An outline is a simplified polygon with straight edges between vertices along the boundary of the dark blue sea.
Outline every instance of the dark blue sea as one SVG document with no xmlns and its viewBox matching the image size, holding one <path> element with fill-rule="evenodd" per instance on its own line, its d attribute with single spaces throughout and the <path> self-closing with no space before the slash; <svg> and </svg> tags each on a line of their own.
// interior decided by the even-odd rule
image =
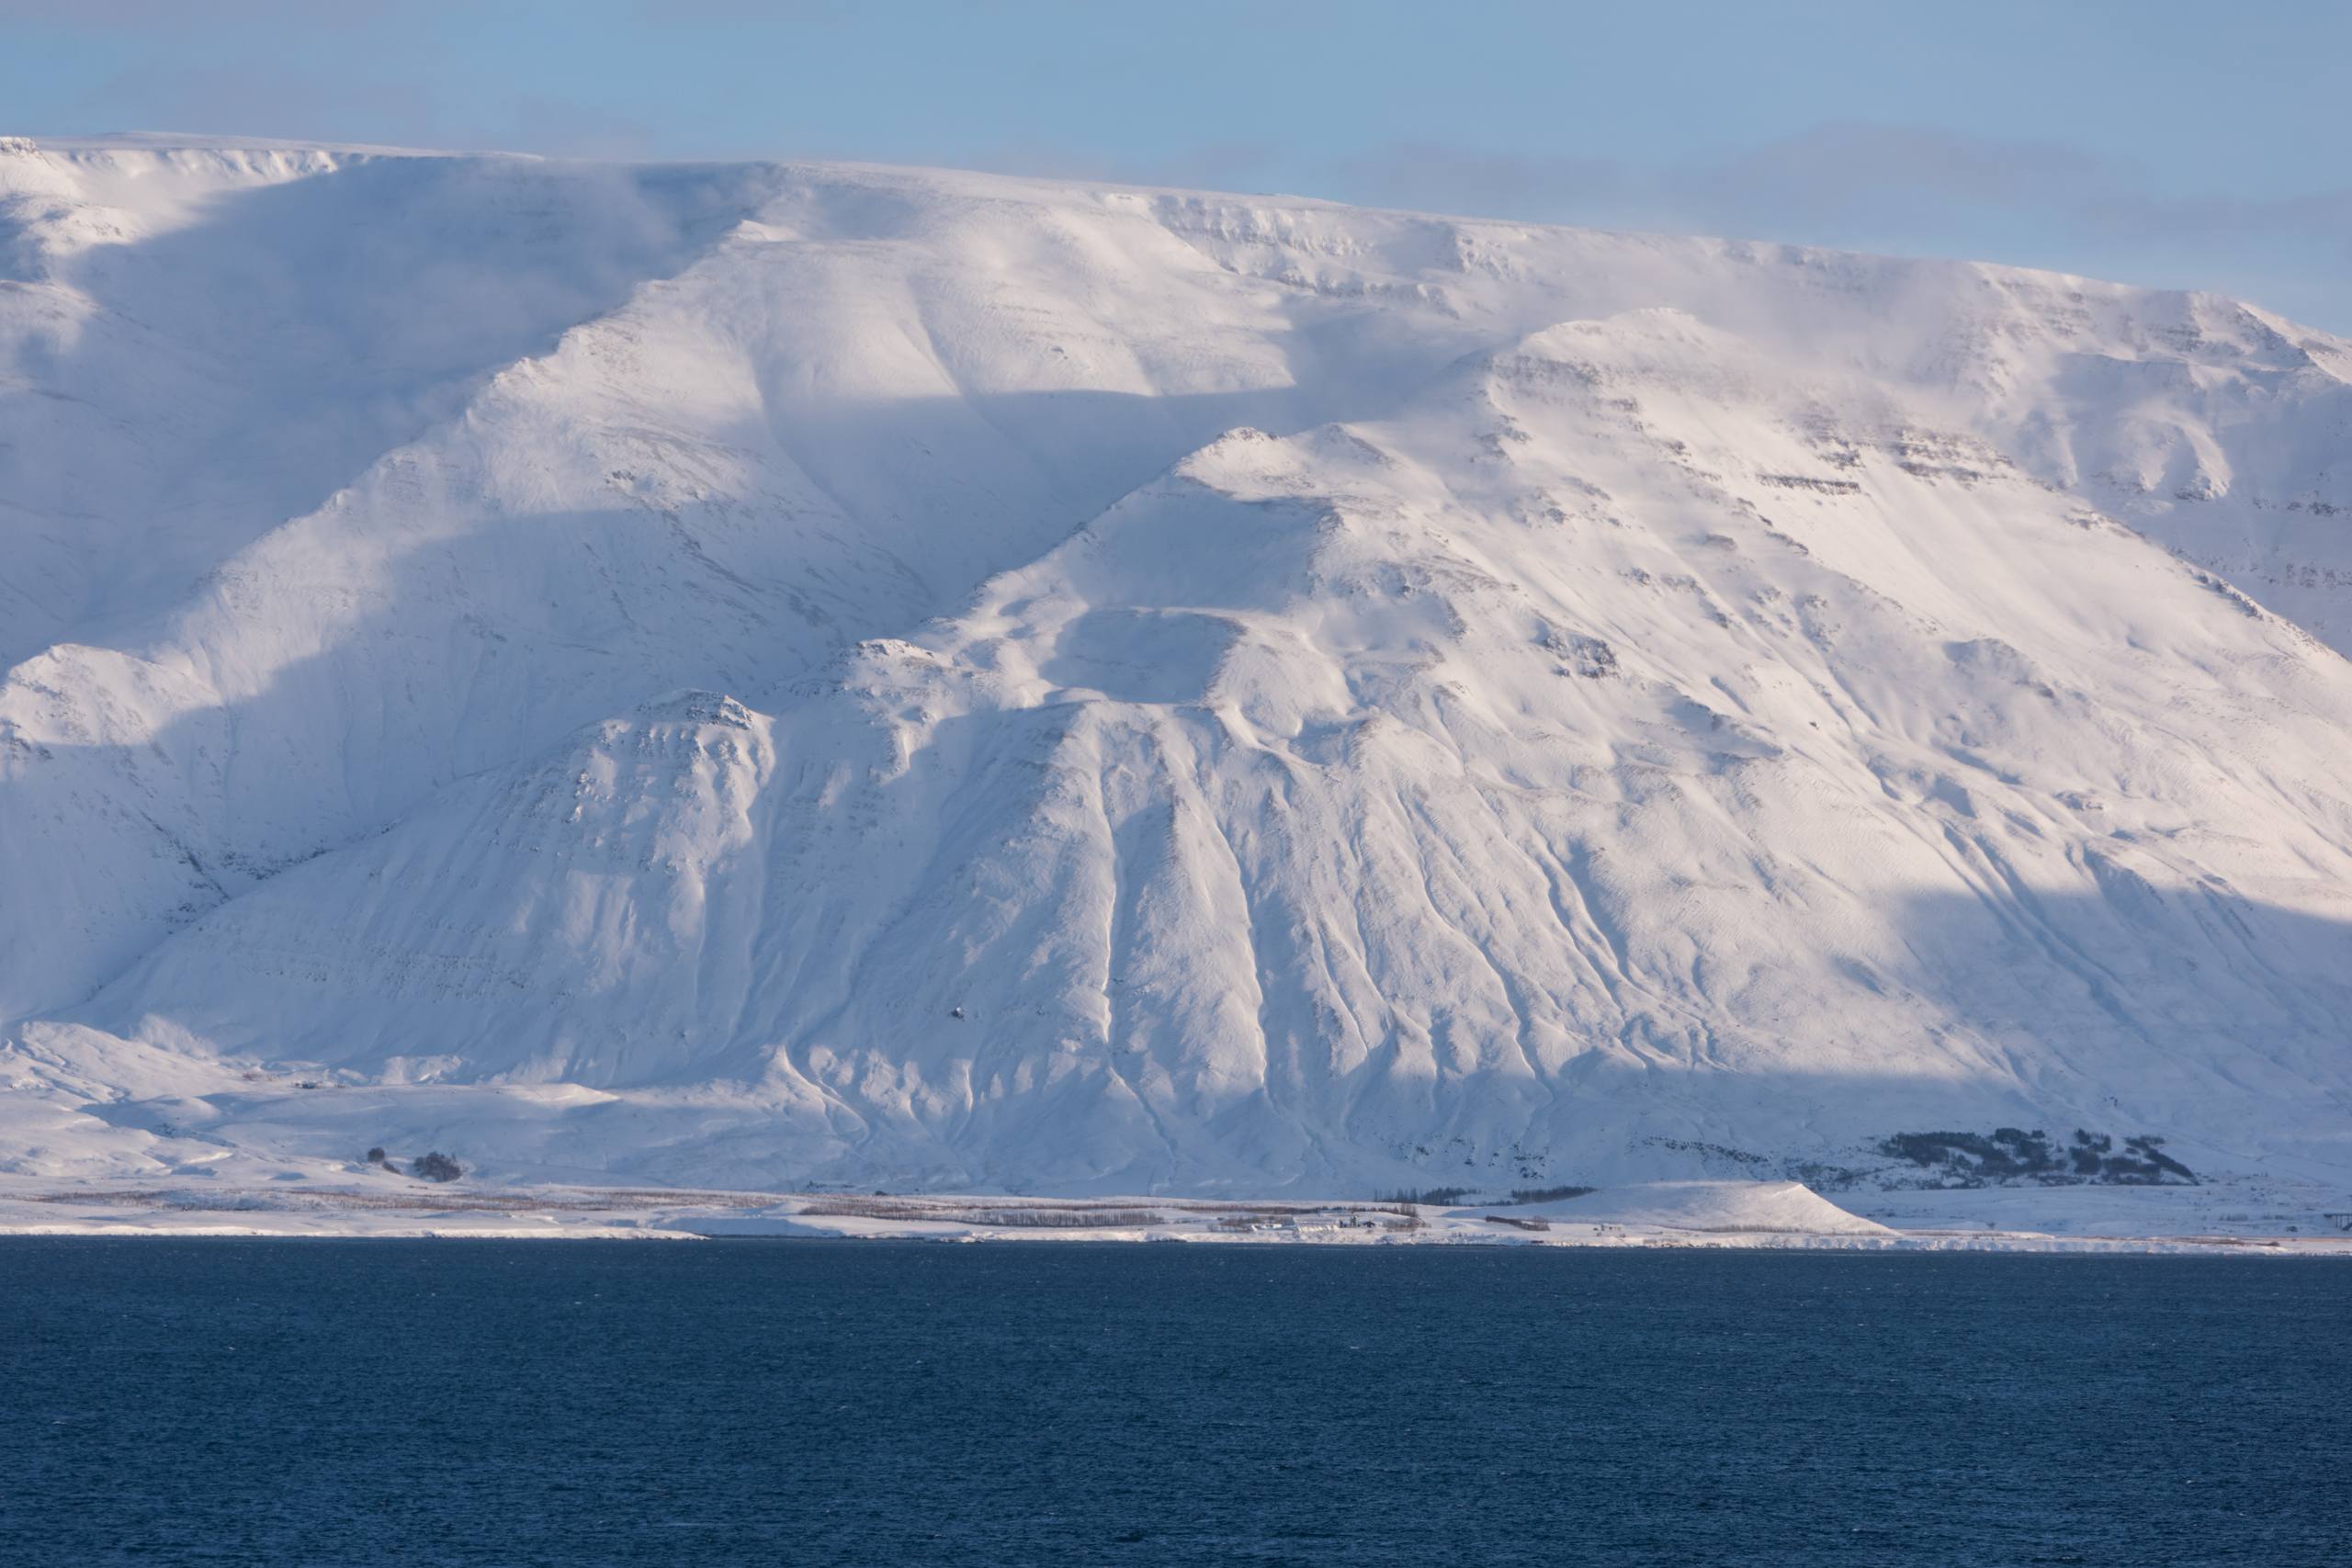
<svg viewBox="0 0 2352 1568">
<path fill-rule="evenodd" d="M 2352 1564 L 2352 1266 L 2273 1259 L 1030 1244 L 60 1241 L 0 1241 L 0 1560 L 8 1564 Z"/>
</svg>

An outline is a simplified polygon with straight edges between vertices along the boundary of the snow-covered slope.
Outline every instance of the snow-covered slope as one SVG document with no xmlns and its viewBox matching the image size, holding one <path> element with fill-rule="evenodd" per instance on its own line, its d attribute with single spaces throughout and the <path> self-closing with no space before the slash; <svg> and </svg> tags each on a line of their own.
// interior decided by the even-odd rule
<svg viewBox="0 0 2352 1568">
<path fill-rule="evenodd" d="M 319 150 L 102 143 L 0 150 L 0 1166 L 24 1171 L 161 1170 L 435 1141 L 493 1176 L 1145 1191 L 1912 1170 L 1876 1149 L 1891 1134 L 2009 1126 L 2163 1137 L 2188 1166 L 2344 1178 L 2352 955 L 2352 348 L 2233 302 L 1997 268 L 1372 213 L 1317 204 L 834 166 L 602 166 Z"/>
</svg>

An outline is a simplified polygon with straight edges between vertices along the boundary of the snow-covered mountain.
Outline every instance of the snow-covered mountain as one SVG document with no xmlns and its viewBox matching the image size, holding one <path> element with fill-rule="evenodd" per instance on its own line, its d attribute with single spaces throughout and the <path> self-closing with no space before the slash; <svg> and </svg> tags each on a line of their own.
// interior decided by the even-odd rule
<svg viewBox="0 0 2352 1568">
<path fill-rule="evenodd" d="M 2157 1135 L 2186 1167 L 2346 1181 L 2352 1156 L 2352 345 L 2228 300 L 1996 267 L 1364 211 L 1317 203 L 832 165 L 631 166 L 117 138 L 0 145 L 0 1169 L 55 1176 L 180 1172 L 438 1144 L 492 1178 L 1141 1191 L 1562 1183 L 1615 1177 L 1915 1171 L 1881 1145 L 1904 1133 Z"/>
</svg>

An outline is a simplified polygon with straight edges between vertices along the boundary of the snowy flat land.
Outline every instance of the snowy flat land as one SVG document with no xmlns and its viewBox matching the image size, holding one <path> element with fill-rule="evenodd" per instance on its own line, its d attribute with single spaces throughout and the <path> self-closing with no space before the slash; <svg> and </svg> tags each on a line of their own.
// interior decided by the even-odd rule
<svg viewBox="0 0 2352 1568">
<path fill-rule="evenodd" d="M 1787 1237 L 1843 1246 L 2213 1235 L 2305 1248 L 2352 1193 L 2352 345 L 2238 300 L 2000 267 L 1352 209 L 1312 201 L 816 164 L 612 164 L 165 138 L 0 141 L 0 1170 L 8 1227 L 1048 1233 L 970 1218 L 818 1213 L 824 1200 L 725 1194 L 1019 1191 L 1151 1210 L 1121 1234 L 1358 1240 Z M 1296 1217 L 1264 1233 L 1171 1205 L 1464 1188 L 1478 1196 L 1593 1186 L 1587 1208 L 1426 1206 L 1418 1230 Z M 448 1190 L 366 1166 L 369 1147 L 461 1162 Z"/>
<path fill-rule="evenodd" d="M 17 1181 L 0 1184 L 0 1235 L 645 1239 L 750 1238 L 1138 1242 L 1379 1246 L 1724 1247 L 1906 1250 L 2176 1253 L 2352 1258 L 2352 1213 L 2321 1212 L 2319 1193 L 2191 1189 L 2079 1190 L 2061 1200 L 1995 1190 L 1873 1195 L 1848 1210 L 1793 1182 L 1651 1182 L 1542 1202 L 1441 1203 L 1388 1199 L 1346 1201 L 1121 1198 L 1063 1200 L 998 1196 L 758 1193 L 572 1188 L 467 1188 L 424 1191 L 384 1184 L 229 1189 L 94 1183 L 62 1190 Z"/>
</svg>

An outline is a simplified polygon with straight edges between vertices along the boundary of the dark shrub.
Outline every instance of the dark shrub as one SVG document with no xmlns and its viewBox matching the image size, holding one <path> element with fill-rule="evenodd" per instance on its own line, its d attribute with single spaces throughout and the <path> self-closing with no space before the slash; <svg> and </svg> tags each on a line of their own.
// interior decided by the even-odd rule
<svg viewBox="0 0 2352 1568">
<path fill-rule="evenodd" d="M 1880 1153 L 1924 1167 L 1942 1166 L 1960 1177 L 2001 1179 L 2040 1175 L 2061 1168 L 2048 1147 L 2046 1134 L 2004 1126 L 1989 1135 L 1952 1131 L 1898 1134 L 1880 1142 Z"/>
<path fill-rule="evenodd" d="M 1375 1201 L 1380 1203 L 1423 1204 L 1441 1207 L 1456 1206 L 1474 1190 L 1464 1187 L 1440 1187 L 1424 1190 L 1408 1190 L 1376 1195 Z"/>
<path fill-rule="evenodd" d="M 2045 1184 L 2087 1181 L 2129 1185 L 2157 1185 L 2172 1179 L 2192 1184 L 2198 1180 L 2187 1166 L 2162 1152 L 2164 1139 L 2148 1134 L 2125 1139 L 2123 1153 L 2114 1153 L 2112 1136 L 2076 1128 L 2062 1159 L 2051 1148 L 2046 1133 L 2002 1126 L 1989 1135 L 1951 1131 L 1896 1134 L 1879 1143 L 1880 1153 L 1940 1172 L 1946 1180 L 1969 1185 L 2024 1179 Z"/>
<path fill-rule="evenodd" d="M 462 1175 L 462 1167 L 456 1159 L 435 1150 L 420 1156 L 412 1163 L 411 1174 L 421 1179 L 439 1182 L 453 1180 Z"/>
</svg>

